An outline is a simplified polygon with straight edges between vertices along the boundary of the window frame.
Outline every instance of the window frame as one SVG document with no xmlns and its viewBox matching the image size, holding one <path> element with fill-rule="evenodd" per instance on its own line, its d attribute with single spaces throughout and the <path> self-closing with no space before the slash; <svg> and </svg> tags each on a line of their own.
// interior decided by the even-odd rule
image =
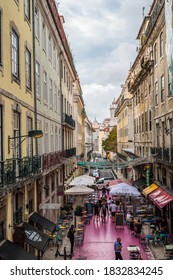
<svg viewBox="0 0 173 280">
<path fill-rule="evenodd" d="M 35 67 L 36 81 L 36 95 L 39 100 L 41 97 L 40 82 L 40 65 L 38 61 L 35 62 Z M 38 68 L 38 72 L 37 70 Z"/>
<path fill-rule="evenodd" d="M 155 105 L 156 106 L 158 106 L 158 81 L 156 81 L 154 85 L 154 96 L 155 98 L 154 97 Z M 157 88 L 156 86 L 157 84 Z"/>
<path fill-rule="evenodd" d="M 159 38 L 160 48 L 160 58 L 163 57 L 164 52 L 164 48 L 163 35 L 163 30 L 160 34 Z"/>
<path fill-rule="evenodd" d="M 31 9 L 30 0 L 25 0 L 24 3 L 24 11 L 25 17 L 30 23 L 31 19 Z"/>
<path fill-rule="evenodd" d="M 20 45 L 19 41 L 19 39 L 20 41 L 18 33 L 16 32 L 14 28 L 12 28 L 11 35 L 11 61 L 12 73 L 13 77 L 19 80 L 20 80 L 20 52 L 19 43 Z M 16 40 L 16 45 L 13 44 L 13 38 L 17 39 Z M 16 58 L 15 55 L 12 54 L 16 54 Z M 15 65 L 12 64 L 14 63 Z M 14 70 L 12 69 L 15 68 Z M 14 71 L 16 70 L 17 72 Z"/>
<path fill-rule="evenodd" d="M 164 90 L 164 83 L 165 85 L 164 78 L 164 73 L 160 78 L 160 90 L 161 102 L 164 102 L 165 98 L 163 97 L 165 97 Z"/>
<path fill-rule="evenodd" d="M 25 53 L 25 65 L 26 81 L 26 88 L 30 90 L 32 89 L 32 84 L 31 69 L 31 53 L 27 47 L 26 46 Z"/>
</svg>

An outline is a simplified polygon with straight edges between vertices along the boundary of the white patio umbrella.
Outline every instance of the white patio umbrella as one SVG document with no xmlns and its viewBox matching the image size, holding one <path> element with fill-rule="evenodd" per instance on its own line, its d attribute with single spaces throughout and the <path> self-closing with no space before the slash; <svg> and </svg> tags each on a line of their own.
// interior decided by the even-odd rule
<svg viewBox="0 0 173 280">
<path fill-rule="evenodd" d="M 70 188 L 64 192 L 65 194 L 72 195 L 81 195 L 90 194 L 94 192 L 94 190 L 85 186 L 81 186 L 82 185 L 78 186 L 75 186 Z"/>
<path fill-rule="evenodd" d="M 109 194 L 114 195 L 119 195 L 134 196 L 140 196 L 140 192 L 137 189 L 137 188 L 125 183 L 122 183 L 118 184 L 110 190 Z"/>
<path fill-rule="evenodd" d="M 81 176 L 75 177 L 70 183 L 69 185 L 72 186 L 81 185 L 85 186 L 83 185 L 88 186 L 86 185 L 90 186 L 95 184 L 95 178 L 92 177 L 87 175 L 83 175 Z"/>
</svg>

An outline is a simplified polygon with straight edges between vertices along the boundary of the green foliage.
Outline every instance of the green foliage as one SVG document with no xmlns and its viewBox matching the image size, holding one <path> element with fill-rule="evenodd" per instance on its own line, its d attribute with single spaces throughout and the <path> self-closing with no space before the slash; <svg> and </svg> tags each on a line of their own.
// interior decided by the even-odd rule
<svg viewBox="0 0 173 280">
<path fill-rule="evenodd" d="M 107 151 L 116 152 L 117 150 L 117 126 L 115 126 L 109 134 L 107 138 L 106 139 L 102 141 L 102 146 L 105 151 Z"/>
</svg>

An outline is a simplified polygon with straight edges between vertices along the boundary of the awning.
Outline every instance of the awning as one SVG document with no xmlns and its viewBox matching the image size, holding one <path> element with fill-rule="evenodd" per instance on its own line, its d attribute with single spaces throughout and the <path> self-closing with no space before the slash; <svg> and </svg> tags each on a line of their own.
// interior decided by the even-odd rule
<svg viewBox="0 0 173 280">
<path fill-rule="evenodd" d="M 142 189 L 145 185 L 146 187 L 146 178 L 142 177 L 138 179 L 133 182 L 135 186 L 139 189 Z"/>
<path fill-rule="evenodd" d="M 30 253 L 23 249 L 23 248 L 8 240 L 5 240 L 0 247 L 0 259 L 5 260 L 36 260 L 36 257 Z"/>
<path fill-rule="evenodd" d="M 54 232 L 56 228 L 56 224 L 52 222 L 46 218 L 39 214 L 35 212 L 34 213 L 33 212 L 29 218 L 29 221 L 31 221 L 37 224 L 38 225 L 39 225 L 51 232 Z"/>
<path fill-rule="evenodd" d="M 37 249 L 43 253 L 45 250 L 48 244 L 49 238 L 49 236 L 45 234 L 31 225 L 25 222 L 21 225 L 25 228 L 25 242 Z"/>
<path fill-rule="evenodd" d="M 55 209 L 59 210 L 61 208 L 61 204 L 59 203 L 44 203 L 40 204 L 39 210 L 40 209 L 51 209 L 55 210 Z"/>
<path fill-rule="evenodd" d="M 126 156 L 122 154 L 117 152 L 117 157 L 122 160 L 125 161 L 127 161 L 127 156 Z"/>
<path fill-rule="evenodd" d="M 159 186 L 156 190 L 149 194 L 149 199 L 154 202 L 155 198 L 163 192 L 163 188 L 162 190 Z"/>
<path fill-rule="evenodd" d="M 128 148 L 122 150 L 132 159 L 140 158 L 138 155 L 134 154 L 134 149 Z"/>
<path fill-rule="evenodd" d="M 158 186 L 157 185 L 153 183 L 154 184 L 152 184 L 143 190 L 142 193 L 145 194 L 143 195 L 147 197 L 147 195 L 148 195 L 152 192 L 158 188 Z"/>
<path fill-rule="evenodd" d="M 153 200 L 153 202 L 157 207 L 161 209 L 165 206 L 170 202 L 173 200 L 173 196 L 169 195 L 167 192 L 163 191 Z"/>
</svg>

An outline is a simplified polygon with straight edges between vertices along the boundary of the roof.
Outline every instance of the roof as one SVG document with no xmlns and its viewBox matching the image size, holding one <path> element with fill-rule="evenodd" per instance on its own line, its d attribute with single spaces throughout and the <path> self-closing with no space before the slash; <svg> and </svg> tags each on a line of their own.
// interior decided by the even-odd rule
<svg viewBox="0 0 173 280">
<path fill-rule="evenodd" d="M 21 247 L 17 245 L 9 240 L 5 240 L 1 246 L 0 247 L 0 259 L 7 260 L 36 260 L 36 257 L 32 254 L 28 252 Z"/>
<path fill-rule="evenodd" d="M 24 227 L 25 233 L 25 242 L 42 252 L 44 252 L 48 244 L 49 238 L 49 236 L 45 234 L 31 225 L 25 222 L 22 226 Z"/>
<path fill-rule="evenodd" d="M 36 224 L 41 226 L 51 232 L 54 232 L 56 228 L 56 224 L 46 218 L 39 214 L 35 212 L 33 212 L 29 218 L 29 221 L 36 223 Z"/>
</svg>

